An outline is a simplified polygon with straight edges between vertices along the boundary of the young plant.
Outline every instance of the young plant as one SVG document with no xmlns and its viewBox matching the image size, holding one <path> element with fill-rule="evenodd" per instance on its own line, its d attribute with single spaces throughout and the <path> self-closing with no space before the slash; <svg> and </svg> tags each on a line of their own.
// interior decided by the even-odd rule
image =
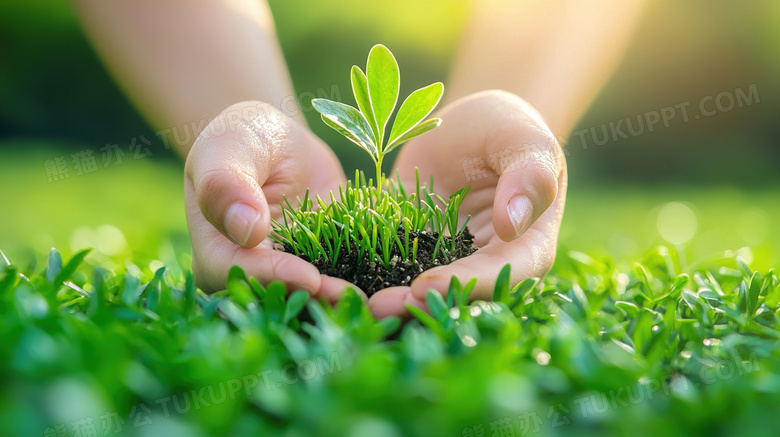
<svg viewBox="0 0 780 437">
<path fill-rule="evenodd" d="M 437 82 L 417 90 L 410 94 L 400 107 L 389 134 L 386 138 L 386 125 L 396 106 L 398 100 L 400 83 L 400 75 L 398 66 L 394 56 L 384 45 L 378 44 L 370 50 L 365 73 L 356 65 L 351 68 L 351 84 L 358 109 L 343 103 L 320 98 L 312 100 L 312 105 L 321 115 L 323 122 L 369 153 L 376 167 L 376 186 L 381 197 L 382 183 L 382 163 L 385 155 L 405 142 L 437 127 L 441 122 L 440 117 L 423 121 L 437 105 L 443 93 L 443 83 Z"/>
<path fill-rule="evenodd" d="M 385 181 L 382 172 L 382 163 L 385 155 L 406 141 L 437 127 L 442 121 L 438 118 L 425 120 L 440 100 L 444 86 L 439 82 L 414 91 L 400 106 L 393 124 L 388 128 L 387 124 L 396 107 L 400 80 L 398 66 L 391 52 L 384 45 L 376 45 L 370 50 L 365 75 L 359 67 L 352 66 L 351 81 L 358 108 L 325 99 L 312 99 L 313 106 L 320 112 L 324 122 L 369 153 L 376 167 L 376 181 L 372 185 L 361 172 L 356 172 L 354 180 L 339 188 L 338 198 L 331 192 L 329 204 L 319 197 L 311 198 L 308 191 L 295 207 L 286 198 L 282 205 L 282 220 L 273 222 L 274 228 L 271 237 L 288 251 L 313 262 L 325 274 L 349 265 L 351 275 L 362 266 L 380 265 L 387 272 L 399 263 L 419 265 L 414 275 L 433 265 L 447 264 L 472 249 L 470 239 L 459 238 L 467 225 L 458 226 L 458 211 L 470 187 L 463 188 L 446 199 L 432 192 L 433 181 L 427 186 L 421 185 L 418 173 L 414 191 L 407 192 L 399 179 Z M 429 259 L 418 259 L 420 251 L 429 255 Z"/>
</svg>

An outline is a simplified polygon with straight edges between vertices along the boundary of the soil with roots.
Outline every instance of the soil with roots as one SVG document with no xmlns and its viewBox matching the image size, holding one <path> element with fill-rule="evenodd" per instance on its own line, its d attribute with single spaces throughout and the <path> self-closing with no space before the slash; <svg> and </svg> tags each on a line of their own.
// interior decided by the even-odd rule
<svg viewBox="0 0 780 437">
<path fill-rule="evenodd" d="M 427 232 L 409 232 L 410 242 L 417 238 L 418 244 L 417 254 L 414 262 L 402 259 L 401 252 L 395 246 L 391 255 L 390 268 L 386 268 L 381 262 L 371 261 L 366 259 L 358 260 L 358 251 L 352 241 L 350 251 L 342 249 L 334 266 L 324 257 L 313 261 L 304 255 L 298 255 L 313 264 L 322 274 L 343 279 L 355 284 L 359 288 L 369 297 L 379 290 L 394 286 L 407 286 L 424 271 L 435 267 L 449 264 L 456 260 L 470 255 L 477 250 L 473 243 L 473 237 L 467 226 L 463 232 L 455 236 L 453 249 L 453 238 L 448 236 L 443 237 L 437 251 L 436 246 L 439 237 L 438 233 Z M 290 253 L 294 253 L 291 246 L 277 243 L 276 248 Z M 399 238 L 403 240 L 403 231 L 399 229 Z"/>
</svg>

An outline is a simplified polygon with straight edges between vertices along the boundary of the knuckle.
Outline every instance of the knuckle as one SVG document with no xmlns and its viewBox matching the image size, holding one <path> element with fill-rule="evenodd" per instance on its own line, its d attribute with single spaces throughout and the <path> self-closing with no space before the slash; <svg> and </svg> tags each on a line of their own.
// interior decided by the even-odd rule
<svg viewBox="0 0 780 437">
<path fill-rule="evenodd" d="M 528 169 L 529 170 L 538 195 L 545 205 L 550 205 L 557 195 L 558 189 L 558 181 L 557 172 L 552 163 L 542 161 Z"/>
<path fill-rule="evenodd" d="M 273 254 L 268 257 L 268 261 L 270 270 L 271 278 L 286 278 L 285 272 L 289 272 L 291 267 L 290 264 L 293 260 L 291 258 L 284 256 L 274 256 Z"/>
<path fill-rule="evenodd" d="M 242 101 L 228 106 L 208 124 L 201 135 L 196 139 L 196 143 L 202 143 L 201 148 L 208 145 L 210 141 L 218 138 L 224 141 L 241 141 L 250 146 L 261 144 L 271 144 L 275 137 L 284 135 L 289 129 L 291 120 L 278 109 L 267 103 L 259 101 Z"/>
<path fill-rule="evenodd" d="M 505 90 L 497 89 L 492 89 L 478 92 L 475 96 L 478 102 L 487 104 L 490 107 L 497 111 L 505 111 L 509 109 L 518 109 L 528 106 L 524 99 L 513 93 Z"/>
<path fill-rule="evenodd" d="M 232 177 L 232 173 L 229 169 L 215 168 L 206 171 L 199 175 L 196 175 L 194 179 L 194 184 L 196 193 L 196 197 L 200 200 L 207 198 L 219 192 L 225 183 L 225 179 Z"/>
<path fill-rule="evenodd" d="M 515 143 L 520 139 L 530 144 L 534 144 L 534 148 L 546 150 L 553 156 L 558 156 L 560 147 L 554 135 L 535 108 L 529 103 L 515 94 L 504 90 L 487 90 L 476 94 L 474 98 L 480 109 L 488 113 L 493 124 L 492 132 L 496 140 L 504 142 Z"/>
<path fill-rule="evenodd" d="M 239 180 L 241 175 L 229 168 L 214 168 L 195 176 L 194 181 L 195 196 L 202 213 L 212 223 L 222 217 L 222 208 L 226 208 L 226 200 L 230 197 L 230 193 L 238 193 L 242 184 Z"/>
</svg>

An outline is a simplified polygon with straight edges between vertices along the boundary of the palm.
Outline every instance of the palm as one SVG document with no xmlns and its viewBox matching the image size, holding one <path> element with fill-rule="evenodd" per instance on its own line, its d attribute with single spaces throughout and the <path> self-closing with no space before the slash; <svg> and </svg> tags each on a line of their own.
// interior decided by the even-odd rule
<svg viewBox="0 0 780 437">
<path fill-rule="evenodd" d="M 511 241 L 505 241 L 497 234 L 493 221 L 494 216 L 493 209 L 499 176 L 492 169 L 487 169 L 487 174 L 482 177 L 473 174 L 470 160 L 475 156 L 467 157 L 462 154 L 442 151 L 453 143 L 427 141 L 428 139 L 437 140 L 432 136 L 427 138 L 421 138 L 407 145 L 396 161 L 396 166 L 405 184 L 414 183 L 412 178 L 417 168 L 421 175 L 433 177 L 435 190 L 443 195 L 448 195 L 466 185 L 471 185 L 471 190 L 461 206 L 461 224 L 469 215 L 468 228 L 475 238 L 475 245 L 480 249 L 470 257 L 460 262 L 466 271 L 472 271 L 475 277 L 479 276 L 478 272 L 468 266 L 486 262 L 498 264 L 512 264 L 518 277 L 540 276 L 544 273 L 531 263 L 520 271 L 517 260 L 534 260 L 533 249 L 556 243 L 561 211 L 551 207 L 519 237 Z M 446 130 L 451 124 L 440 126 L 443 135 L 449 134 Z M 471 180 L 466 176 L 470 173 L 478 179 Z M 436 147 L 446 143 L 446 147 Z"/>
<path fill-rule="evenodd" d="M 187 219 L 193 246 L 193 268 L 200 287 L 207 290 L 217 290 L 224 287 L 227 273 L 233 264 L 241 266 L 247 273 L 265 282 L 279 278 L 293 288 L 305 289 L 329 299 L 335 297 L 345 287 L 343 282 L 334 282 L 333 278 L 322 278 L 314 266 L 293 255 L 274 250 L 270 239 L 265 237 L 269 230 L 270 218 L 281 219 L 280 204 L 286 196 L 292 203 L 309 189 L 309 194 L 325 196 L 345 181 L 339 162 L 326 145 L 303 127 L 293 122 L 275 122 L 259 127 L 254 123 L 248 123 L 231 135 L 206 139 L 196 144 L 190 153 L 185 188 Z M 261 219 L 255 227 L 263 229 L 254 237 L 258 243 L 239 245 L 225 236 L 204 213 L 226 196 L 239 194 L 244 197 L 265 200 L 254 203 L 268 205 L 260 213 Z M 217 182 L 204 181 L 209 178 Z M 196 186 L 202 191 L 197 193 Z"/>
<path fill-rule="evenodd" d="M 469 229 L 475 237 L 476 252 L 449 265 L 432 269 L 418 277 L 411 287 L 397 287 L 381 291 L 372 297 L 372 307 L 377 315 L 404 314 L 406 304 L 424 306 L 424 295 L 429 288 L 445 291 L 452 275 L 466 280 L 474 277 L 478 279 L 472 298 L 489 299 L 499 271 L 506 264 L 511 264 L 513 281 L 544 275 L 553 263 L 565 196 L 566 179 L 565 164 L 559 157 L 555 140 L 533 110 L 518 97 L 499 92 L 485 92 L 462 99 L 446 107 L 441 113 L 442 125 L 428 134 L 410 141 L 399 154 L 396 166 L 404 184 L 413 184 L 416 168 L 424 181 L 433 176 L 435 191 L 445 197 L 469 184 L 472 188 L 461 207 L 462 220 L 470 214 Z M 519 193 L 533 199 L 533 217 L 519 235 L 508 216 L 507 207 L 509 200 Z M 515 163 L 507 163 L 514 155 Z"/>
</svg>

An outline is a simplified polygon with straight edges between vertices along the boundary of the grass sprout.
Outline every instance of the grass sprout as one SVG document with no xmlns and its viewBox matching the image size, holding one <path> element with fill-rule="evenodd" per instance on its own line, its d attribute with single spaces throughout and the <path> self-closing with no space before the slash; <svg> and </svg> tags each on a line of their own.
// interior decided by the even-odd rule
<svg viewBox="0 0 780 437">
<path fill-rule="evenodd" d="M 438 117 L 424 121 L 439 102 L 443 92 L 443 84 L 438 82 L 412 92 L 400 106 L 387 136 L 388 121 L 395 110 L 400 86 L 400 73 L 395 57 L 384 45 L 373 46 L 368 56 L 366 74 L 359 66 L 353 66 L 350 75 L 357 108 L 346 104 L 325 99 L 312 99 L 312 106 L 321 113 L 323 122 L 366 151 L 375 163 L 376 179 L 367 181 L 365 175 L 356 171 L 354 181 L 339 189 L 338 198 L 331 192 L 329 203 L 319 197 L 311 198 L 308 192 L 293 206 L 287 198 L 282 203 L 282 220 L 274 221 L 271 237 L 290 251 L 311 261 L 327 259 L 334 268 L 343 252 L 357 251 L 357 262 L 377 262 L 387 269 L 391 267 L 395 252 L 399 253 L 402 260 L 416 263 L 419 244 L 417 236 L 428 231 L 437 237 L 432 259 L 444 251 L 455 252 L 458 235 L 464 232 L 468 219 L 459 227 L 459 209 L 470 187 L 459 190 L 446 199 L 432 191 L 433 181 L 427 186 L 422 186 L 417 172 L 415 191 L 408 192 L 399 180 L 386 180 L 382 172 L 382 165 L 385 155 L 406 141 L 436 128 L 442 122 Z"/>
<path fill-rule="evenodd" d="M 432 192 L 429 186 L 421 185 L 417 174 L 415 190 L 408 192 L 398 178 L 387 182 L 387 191 L 381 197 L 376 186 L 367 185 L 364 173 L 356 171 L 354 180 L 358 183 L 348 182 L 345 188 L 339 188 L 338 199 L 332 192 L 328 203 L 319 196 L 312 198 L 307 191 L 303 198 L 299 198 L 295 207 L 287 198 L 282 204 L 282 217 L 280 221 L 274 220 L 271 238 L 290 249 L 292 253 L 305 257 L 311 261 L 323 258 L 329 260 L 332 266 L 336 265 L 342 252 L 357 251 L 358 262 L 377 262 L 389 269 L 392 263 L 392 255 L 397 248 L 403 260 L 416 262 L 418 243 L 415 235 L 427 232 L 437 236 L 433 259 L 442 251 L 454 251 L 456 239 L 450 238 L 450 246 L 445 248 L 445 237 L 462 233 L 469 218 L 459 227 L 459 208 L 469 190 L 469 186 L 457 191 L 446 199 Z"/>
</svg>

